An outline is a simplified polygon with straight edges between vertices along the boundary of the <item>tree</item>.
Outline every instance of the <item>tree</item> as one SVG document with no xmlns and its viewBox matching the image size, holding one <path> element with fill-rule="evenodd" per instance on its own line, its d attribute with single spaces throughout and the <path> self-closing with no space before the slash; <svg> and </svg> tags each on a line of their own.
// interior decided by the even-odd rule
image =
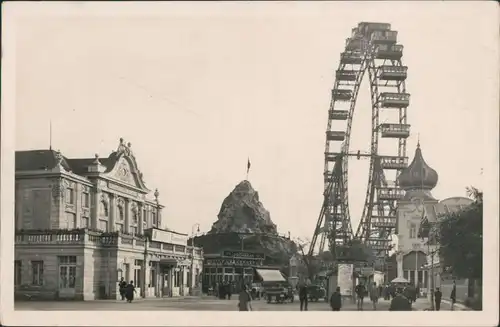
<svg viewBox="0 0 500 327">
<path fill-rule="evenodd" d="M 482 255 L 483 243 L 482 239 L 483 221 L 483 193 L 475 187 L 467 187 L 467 194 L 474 202 L 467 207 L 459 211 L 445 215 L 436 227 L 436 239 L 439 243 L 439 253 L 444 267 L 455 276 L 459 278 L 481 279 L 482 275 Z"/>
<path fill-rule="evenodd" d="M 376 259 L 374 252 L 368 245 L 364 244 L 361 240 L 357 239 L 353 239 L 347 245 L 343 246 L 336 246 L 336 259 L 340 261 L 355 262 L 359 262 L 364 263 L 368 266 L 373 266 Z"/>
<path fill-rule="evenodd" d="M 306 247 L 310 245 L 310 242 L 306 242 L 298 238 L 295 242 L 301 256 L 301 260 L 303 265 L 302 267 L 305 268 L 300 271 L 301 274 L 304 275 L 311 280 L 314 280 L 314 277 L 320 272 L 321 268 L 321 263 L 319 259 L 306 253 Z"/>
</svg>

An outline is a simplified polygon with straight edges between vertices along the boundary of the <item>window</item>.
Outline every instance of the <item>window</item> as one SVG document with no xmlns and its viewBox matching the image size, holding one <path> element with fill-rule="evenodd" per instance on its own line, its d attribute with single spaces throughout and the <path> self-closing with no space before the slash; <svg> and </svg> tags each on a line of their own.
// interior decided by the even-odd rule
<svg viewBox="0 0 500 327">
<path fill-rule="evenodd" d="M 14 282 L 15 286 L 17 286 L 21 285 L 22 281 L 22 264 L 20 260 L 15 260 L 14 269 Z"/>
<path fill-rule="evenodd" d="M 59 289 L 75 288 L 76 280 L 76 256 L 58 256 L 59 266 Z"/>
<path fill-rule="evenodd" d="M 157 276 L 156 275 L 156 270 L 153 268 L 151 268 L 150 273 L 150 283 L 149 287 L 156 287 Z"/>
<path fill-rule="evenodd" d="M 76 265 L 76 256 L 59 256 L 59 264 L 72 264 Z"/>
<path fill-rule="evenodd" d="M 151 212 L 152 220 L 152 224 L 153 226 L 157 226 L 157 219 L 156 212 Z"/>
<path fill-rule="evenodd" d="M 108 217 L 109 213 L 108 210 L 108 206 L 106 202 L 105 201 L 101 201 L 100 203 L 101 209 L 101 213 L 106 217 Z"/>
<path fill-rule="evenodd" d="M 81 217 L 81 226 L 79 227 L 83 228 L 87 228 L 91 227 L 89 225 L 89 218 L 87 217 Z"/>
<path fill-rule="evenodd" d="M 70 212 L 66 212 L 67 225 L 67 229 L 75 229 L 76 227 L 76 216 L 75 214 Z"/>
<path fill-rule="evenodd" d="M 36 285 L 39 286 L 43 285 L 43 276 L 44 270 L 43 261 L 31 261 L 32 279 L 32 285 Z"/>
<path fill-rule="evenodd" d="M 409 236 L 410 239 L 414 239 L 417 238 L 417 230 L 416 225 L 415 223 L 411 223 L 410 225 Z"/>
<path fill-rule="evenodd" d="M 125 220 L 124 219 L 124 211 L 123 206 L 119 205 L 118 207 L 119 219 L 121 221 Z"/>
<path fill-rule="evenodd" d="M 67 188 L 66 189 L 66 203 L 70 204 L 74 204 L 74 192 L 73 188 L 69 187 Z"/>
<path fill-rule="evenodd" d="M 179 245 L 175 245 L 174 250 L 176 252 L 185 252 L 186 248 L 185 246 Z"/>
<path fill-rule="evenodd" d="M 145 209 L 143 209 L 143 222 L 144 226 L 147 226 L 147 210 Z"/>
<path fill-rule="evenodd" d="M 83 192 L 82 195 L 82 207 L 87 208 L 91 207 L 90 206 L 90 194 L 87 192 Z"/>
<path fill-rule="evenodd" d="M 134 268 L 134 285 L 137 287 L 141 287 L 141 270 L 140 268 L 136 268 L 135 270 Z"/>
<path fill-rule="evenodd" d="M 105 220 L 99 220 L 99 230 L 100 230 L 104 232 L 108 232 L 108 222 Z"/>
<path fill-rule="evenodd" d="M 176 270 L 174 273 L 174 287 L 180 287 L 180 276 L 181 278 L 180 273 L 181 273 L 180 270 Z"/>
<path fill-rule="evenodd" d="M 138 233 L 138 227 L 136 226 L 131 226 L 131 228 L 133 235 L 137 235 Z"/>
<path fill-rule="evenodd" d="M 187 283 L 188 287 L 191 287 L 192 285 L 192 280 L 193 280 L 190 268 L 185 268 L 187 272 Z"/>
</svg>

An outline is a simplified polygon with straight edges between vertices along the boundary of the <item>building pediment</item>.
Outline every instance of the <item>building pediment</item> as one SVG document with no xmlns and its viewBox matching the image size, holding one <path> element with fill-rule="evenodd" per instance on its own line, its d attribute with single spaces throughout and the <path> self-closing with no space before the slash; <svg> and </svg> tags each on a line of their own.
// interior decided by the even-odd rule
<svg viewBox="0 0 500 327">
<path fill-rule="evenodd" d="M 151 191 L 146 186 L 142 177 L 142 174 L 138 168 L 136 159 L 131 150 L 131 143 L 125 144 L 124 140 L 120 138 L 120 143 L 117 151 L 112 153 L 108 159 L 108 160 L 112 162 L 112 166 L 109 172 L 105 173 L 104 176 L 110 179 L 135 188 L 148 192 Z"/>
</svg>

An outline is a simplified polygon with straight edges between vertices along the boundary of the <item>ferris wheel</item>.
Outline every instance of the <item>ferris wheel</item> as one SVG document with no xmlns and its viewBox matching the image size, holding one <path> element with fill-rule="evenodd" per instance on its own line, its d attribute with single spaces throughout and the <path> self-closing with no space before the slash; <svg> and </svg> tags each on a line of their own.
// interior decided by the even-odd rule
<svg viewBox="0 0 500 327">
<path fill-rule="evenodd" d="M 376 254 L 383 258 L 391 248 L 391 237 L 396 227 L 396 202 L 405 195 L 397 181 L 400 172 L 408 166 L 408 159 L 406 155 L 406 140 L 410 135 L 410 126 L 407 122 L 407 109 L 411 95 L 406 90 L 407 67 L 402 64 L 403 46 L 397 43 L 397 31 L 393 31 L 390 24 L 361 22 L 352 31 L 352 35 L 346 41 L 345 50 L 341 53 L 334 86 L 331 97 L 326 133 L 324 175 L 324 200 L 309 250 L 311 255 L 319 245 L 319 253 L 329 248 L 336 257 L 341 257 L 342 249 L 349 247 L 353 239 L 359 240 L 373 249 Z M 353 118 L 360 86 L 366 71 L 369 78 L 371 98 L 371 143 L 368 151 L 350 151 Z M 370 160 L 367 186 L 363 211 L 356 232 L 352 230 L 349 206 L 348 177 L 349 157 L 359 159 L 366 158 Z M 385 146 L 382 150 L 378 144 L 383 140 Z M 325 249 L 328 240 L 329 247 Z"/>
</svg>

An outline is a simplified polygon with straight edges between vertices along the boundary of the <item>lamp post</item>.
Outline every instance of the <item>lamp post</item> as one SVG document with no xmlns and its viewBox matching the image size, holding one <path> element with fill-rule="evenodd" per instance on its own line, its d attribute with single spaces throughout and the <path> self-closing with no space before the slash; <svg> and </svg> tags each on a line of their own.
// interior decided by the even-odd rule
<svg viewBox="0 0 500 327">
<path fill-rule="evenodd" d="M 194 282 L 193 278 L 194 266 L 194 261 L 195 251 L 194 238 L 200 231 L 200 225 L 199 223 L 195 223 L 192 227 L 191 236 L 192 234 L 192 246 L 191 261 L 190 276 L 191 276 L 189 280 L 190 280 L 190 285 L 191 295 L 193 295 Z M 195 227 L 196 229 L 196 235 L 195 232 Z"/>
<path fill-rule="evenodd" d="M 425 217 L 421 224 L 420 229 L 420 236 L 422 240 L 426 242 L 427 248 L 427 256 L 431 255 L 430 272 L 429 270 L 430 278 L 430 292 L 431 310 L 433 311 L 435 310 L 434 295 L 434 256 L 437 250 L 435 249 L 431 250 L 431 240 L 433 231 L 432 230 L 432 226 L 430 222 Z M 424 239 L 427 238 L 427 241 Z"/>
</svg>

